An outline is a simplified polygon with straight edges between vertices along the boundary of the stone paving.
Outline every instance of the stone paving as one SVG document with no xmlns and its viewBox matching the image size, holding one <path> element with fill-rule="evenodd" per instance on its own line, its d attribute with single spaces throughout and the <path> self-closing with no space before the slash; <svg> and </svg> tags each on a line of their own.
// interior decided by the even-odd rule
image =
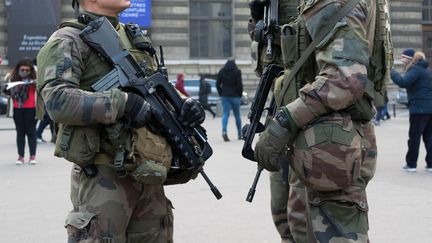
<svg viewBox="0 0 432 243">
<path fill-rule="evenodd" d="M 233 116 L 228 127 L 231 143 L 223 142 L 221 135 L 221 118 L 209 119 L 205 124 L 214 153 L 205 166 L 208 175 L 223 194 L 222 200 L 216 200 L 203 179 L 199 178 L 185 185 L 172 186 L 166 187 L 166 193 L 173 202 L 175 217 L 175 243 L 279 243 L 278 235 L 272 224 L 269 205 L 269 190 L 268 173 L 263 173 L 253 203 L 246 203 L 245 198 L 255 174 L 256 165 L 240 157 L 242 142 L 237 140 Z M 38 165 L 33 166 L 29 165 L 15 166 L 17 156 L 13 120 L 1 116 L 0 122 L 0 242 L 27 243 L 49 243 L 66 242 L 65 233 L 63 226 L 65 216 L 71 208 L 69 197 L 69 176 L 71 164 L 52 155 L 54 147 L 51 143 L 38 145 L 37 154 Z M 421 147 L 418 173 L 406 173 L 401 170 L 404 163 L 408 130 L 407 109 L 399 109 L 397 117 L 383 123 L 376 128 L 379 150 L 378 168 L 375 177 L 367 188 L 370 206 L 370 234 L 371 242 L 386 243 L 403 243 L 407 242 L 424 243 L 432 242 L 430 235 L 432 227 L 432 174 L 423 171 L 425 152 Z M 51 139 L 48 128 L 44 133 L 45 140 Z"/>
</svg>

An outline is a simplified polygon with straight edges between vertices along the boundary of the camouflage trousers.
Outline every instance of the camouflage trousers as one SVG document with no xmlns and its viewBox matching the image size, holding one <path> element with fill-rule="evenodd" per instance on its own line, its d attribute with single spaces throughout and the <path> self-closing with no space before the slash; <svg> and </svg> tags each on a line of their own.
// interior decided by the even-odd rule
<svg viewBox="0 0 432 243">
<path fill-rule="evenodd" d="M 335 139 L 344 144 L 336 144 L 340 149 L 323 150 L 306 148 L 297 143 L 294 147 L 289 179 L 290 183 L 289 189 L 287 214 L 289 228 L 295 243 L 304 243 L 355 242 L 364 243 L 369 242 L 368 235 L 368 207 L 365 189 L 375 172 L 377 151 L 374 131 L 371 123 L 361 125 L 355 124 L 350 128 L 355 129 L 353 138 L 346 134 L 346 138 L 350 138 L 351 143 L 346 143 L 339 138 Z M 353 165 L 346 168 L 339 164 L 340 160 L 348 165 L 351 160 Z M 314 140 L 320 139 L 318 132 L 310 137 Z M 338 128 L 333 127 L 327 135 L 335 132 Z M 298 169 L 300 163 L 302 167 L 302 173 Z M 340 177 L 349 177 L 346 180 Z M 320 149 L 324 146 L 321 142 Z M 323 126 L 319 128 L 326 130 Z"/>
<path fill-rule="evenodd" d="M 270 173 L 270 181 L 271 203 L 271 208 L 272 218 L 275 226 L 281 238 L 281 243 L 289 243 L 293 242 L 293 238 L 288 223 L 288 212 L 287 208 L 288 204 L 289 186 L 288 182 L 283 177 L 283 172 L 282 170 Z"/>
<path fill-rule="evenodd" d="M 145 185 L 138 183 L 129 177 L 120 178 L 113 169 L 105 166 L 98 166 L 99 171 L 96 177 L 88 179 L 78 166 L 74 165 L 71 178 L 71 197 L 73 209 L 67 217 L 65 225 L 67 229 L 69 243 L 136 243 L 140 242 L 153 243 L 173 243 L 173 218 L 171 202 L 166 197 L 162 185 Z"/>
</svg>

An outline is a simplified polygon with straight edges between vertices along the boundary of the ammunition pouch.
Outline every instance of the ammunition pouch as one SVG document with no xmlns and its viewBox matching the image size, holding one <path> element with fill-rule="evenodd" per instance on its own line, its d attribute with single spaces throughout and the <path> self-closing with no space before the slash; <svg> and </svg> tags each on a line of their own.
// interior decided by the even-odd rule
<svg viewBox="0 0 432 243">
<path fill-rule="evenodd" d="M 150 185 L 163 184 L 167 178 L 168 171 L 170 170 L 172 158 L 173 158 L 171 148 L 166 139 L 149 131 L 147 128 L 139 128 L 141 129 L 132 130 L 133 136 L 133 149 L 134 159 L 136 166 L 129 173 L 132 178 L 141 183 Z"/>
<path fill-rule="evenodd" d="M 298 27 L 295 23 L 291 23 L 283 26 L 281 30 L 281 41 L 282 57 L 285 67 L 292 68 L 295 64 L 298 58 L 297 52 L 298 48 L 297 46 L 298 42 L 298 38 L 297 35 L 298 31 Z"/>
<path fill-rule="evenodd" d="M 96 154 L 100 152 L 100 135 L 99 128 L 95 126 L 72 126 L 68 125 L 60 124 L 56 142 L 56 145 L 54 154 L 55 156 L 63 158 L 80 166 L 85 166 L 93 163 Z"/>
</svg>

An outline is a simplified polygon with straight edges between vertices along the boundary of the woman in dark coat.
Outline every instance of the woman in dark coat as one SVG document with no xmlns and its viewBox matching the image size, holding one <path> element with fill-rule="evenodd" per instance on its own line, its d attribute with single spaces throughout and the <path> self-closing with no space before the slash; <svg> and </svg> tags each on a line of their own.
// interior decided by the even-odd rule
<svg viewBox="0 0 432 243">
<path fill-rule="evenodd" d="M 426 60 L 425 55 L 421 52 L 416 52 L 411 63 L 409 63 L 406 69 L 407 71 L 403 77 L 394 70 L 392 70 L 391 75 L 392 80 L 399 86 L 403 88 L 406 88 L 408 96 L 409 118 L 410 125 L 409 129 L 408 150 L 406 157 L 406 166 L 404 166 L 404 170 L 411 172 L 416 172 L 417 162 L 419 152 L 420 140 L 423 135 L 423 141 L 424 141 L 427 153 L 426 158 L 426 169 L 428 172 L 432 172 L 432 73 L 428 68 L 428 63 Z"/>
<path fill-rule="evenodd" d="M 228 120 L 230 112 L 232 108 L 235 117 L 237 129 L 237 134 L 239 139 L 241 139 L 241 129 L 240 106 L 243 89 L 241 74 L 241 72 L 235 63 L 234 59 L 229 59 L 221 70 L 219 71 L 216 84 L 218 92 L 221 98 L 222 102 L 223 111 L 222 124 L 222 134 L 224 141 L 229 141 L 227 133 L 227 128 Z"/>
</svg>

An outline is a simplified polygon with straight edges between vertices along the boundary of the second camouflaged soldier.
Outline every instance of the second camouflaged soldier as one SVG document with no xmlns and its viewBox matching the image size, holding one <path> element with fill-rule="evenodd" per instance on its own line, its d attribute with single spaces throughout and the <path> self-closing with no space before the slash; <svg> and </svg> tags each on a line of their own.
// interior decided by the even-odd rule
<svg viewBox="0 0 432 243">
<path fill-rule="evenodd" d="M 392 63 L 391 42 L 389 30 L 388 2 L 384 0 L 354 0 L 348 1 L 306 0 L 300 7 L 300 14 L 296 21 L 282 27 L 281 36 L 281 45 L 283 61 L 286 68 L 285 73 L 276 81 L 274 91 L 277 103 L 282 106 L 258 140 L 255 150 L 255 157 L 264 168 L 271 171 L 279 170 L 278 160 L 284 154 L 288 155 L 290 166 L 290 189 L 288 203 L 288 221 L 295 243 L 332 242 L 368 242 L 368 206 L 365 189 L 375 172 L 377 151 L 374 130 L 370 121 L 374 114 L 371 104 L 375 91 L 380 91 L 388 76 Z M 311 42 L 313 53 L 300 66 L 295 65 L 308 49 Z M 297 67 L 301 67 L 294 77 L 289 73 Z M 326 32 L 328 26 L 332 27 Z"/>
<path fill-rule="evenodd" d="M 79 4 L 84 9 L 76 20 L 63 23 L 40 51 L 38 57 L 39 70 L 38 83 L 38 90 L 42 97 L 51 118 L 60 125 L 55 154 L 75 163 L 72 170 L 71 181 L 71 197 L 73 209 L 67 217 L 65 226 L 68 234 L 68 242 L 122 242 L 131 242 L 166 243 L 173 242 L 173 219 L 171 202 L 165 196 L 163 186 L 173 155 L 170 147 L 165 139 L 147 130 L 145 126 L 157 121 L 156 111 L 141 97 L 132 93 L 126 93 L 116 89 L 104 92 L 91 92 L 89 88 L 111 70 L 111 65 L 99 57 L 96 52 L 84 43 L 78 35 L 88 22 L 102 16 L 107 18 L 119 34 L 121 45 L 131 53 L 138 63 L 145 63 L 147 74 L 156 71 L 156 63 L 153 54 L 140 47 L 150 45 L 149 39 L 141 34 L 142 39 L 132 39 L 125 25 L 119 23 L 118 14 L 131 5 L 130 0 L 80 0 Z M 187 99 L 182 109 L 187 116 L 183 118 L 186 123 L 202 123 L 205 113 L 197 102 Z M 119 175 L 113 167 L 114 152 L 120 144 L 125 150 L 125 168 L 128 172 L 127 176 Z M 118 120 L 128 120 L 133 128 L 123 129 Z M 97 169 L 97 174 L 92 170 L 86 170 L 94 164 Z"/>
<path fill-rule="evenodd" d="M 282 170 L 275 172 L 270 172 L 270 178 L 271 208 L 272 218 L 276 228 L 281 238 L 282 243 L 294 242 L 292 236 L 288 223 L 288 206 L 289 184 Z M 249 5 L 251 10 L 251 17 L 248 23 L 248 29 L 252 42 L 252 56 L 255 60 L 256 64 L 255 71 L 258 76 L 261 76 L 263 69 L 269 64 L 276 64 L 284 67 L 280 45 L 280 38 L 276 38 L 273 44 L 273 54 L 270 58 L 266 54 L 266 44 L 257 42 L 255 39 L 256 23 L 264 17 L 263 14 L 266 2 L 258 0 L 252 0 Z M 278 24 L 281 26 L 294 20 L 298 15 L 297 11 L 300 0 L 280 0 L 278 3 Z"/>
</svg>

